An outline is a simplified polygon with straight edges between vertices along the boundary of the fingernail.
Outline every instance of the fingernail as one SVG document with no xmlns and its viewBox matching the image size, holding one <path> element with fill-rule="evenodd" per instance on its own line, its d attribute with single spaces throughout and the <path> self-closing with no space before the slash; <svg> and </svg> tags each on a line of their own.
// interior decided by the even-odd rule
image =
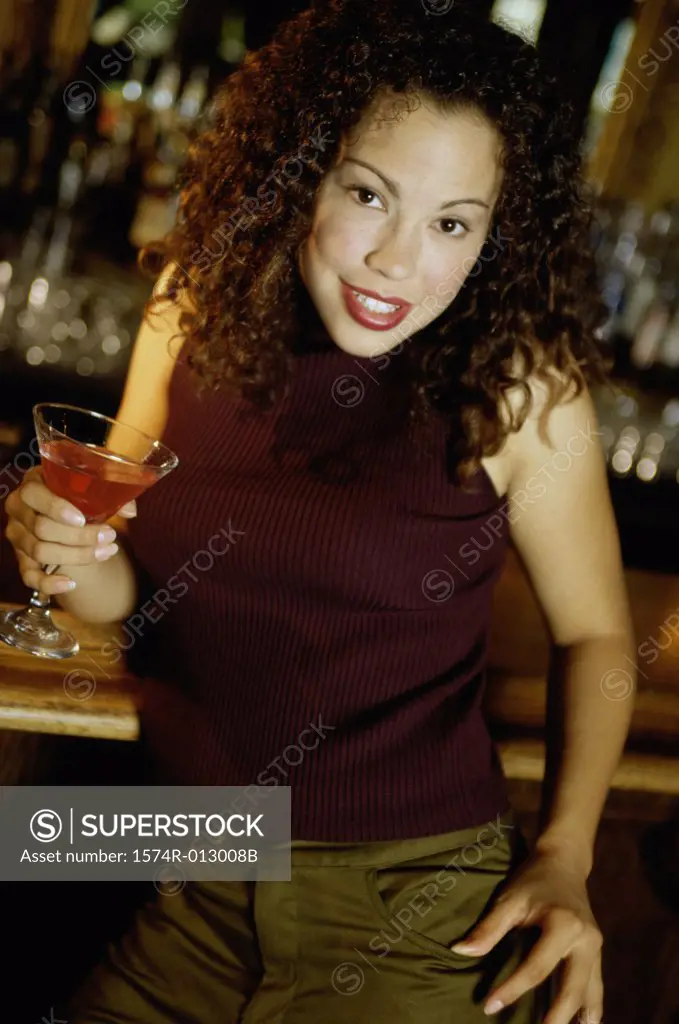
<svg viewBox="0 0 679 1024">
<path fill-rule="evenodd" d="M 77 585 L 75 581 L 66 579 L 61 579 L 55 582 L 55 588 L 57 592 L 64 592 L 73 590 Z"/>
<path fill-rule="evenodd" d="M 458 952 L 462 954 L 473 954 L 476 950 L 476 946 L 473 944 L 461 943 L 457 943 L 451 947 L 453 952 Z"/>
<path fill-rule="evenodd" d="M 106 544 L 114 541 L 116 536 L 115 530 L 110 527 L 106 526 L 98 533 L 98 542 L 101 544 Z"/>
<path fill-rule="evenodd" d="M 85 518 L 81 512 L 73 509 L 65 509 L 62 513 L 62 517 L 64 521 L 71 525 L 78 526 L 85 526 Z"/>
<path fill-rule="evenodd" d="M 97 560 L 104 560 L 114 555 L 118 550 L 118 544 L 112 544 L 107 546 L 95 549 L 94 555 Z"/>
<path fill-rule="evenodd" d="M 501 1000 L 496 999 L 487 1004 L 484 1009 L 484 1014 L 489 1015 L 496 1013 L 503 1008 L 504 1004 Z"/>
</svg>

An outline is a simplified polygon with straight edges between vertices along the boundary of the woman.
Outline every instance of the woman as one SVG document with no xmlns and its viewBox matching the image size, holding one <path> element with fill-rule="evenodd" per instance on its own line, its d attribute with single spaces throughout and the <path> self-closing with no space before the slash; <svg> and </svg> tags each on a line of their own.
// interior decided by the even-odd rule
<svg viewBox="0 0 679 1024">
<path fill-rule="evenodd" d="M 586 896 L 596 828 L 628 728 L 632 701 L 607 700 L 607 680 L 627 666 L 633 646 L 618 542 L 588 382 L 605 379 L 594 336 L 602 317 L 588 237 L 590 219 L 566 106 L 529 45 L 457 2 L 450 10 L 409 0 L 384 5 L 337 0 L 289 22 L 229 78 L 189 159 L 177 225 L 162 247 L 166 266 L 135 347 L 118 417 L 164 439 L 180 456 L 180 468 L 145 495 L 120 547 L 107 548 L 112 533 L 63 523 L 64 503 L 49 494 L 37 474 L 9 499 L 10 533 L 27 586 L 38 586 L 83 620 L 109 622 L 144 608 L 144 628 L 127 631 L 128 657 L 148 675 L 141 727 L 156 779 L 177 784 L 291 786 L 292 880 L 286 883 L 192 883 L 149 904 L 74 1000 L 70 1024 L 362 1021 L 475 1022 L 493 1013 L 516 1024 L 538 1019 L 537 996 L 545 979 L 559 977 L 547 1024 L 602 1020 L 601 938 Z M 530 854 L 513 819 L 505 784 L 481 711 L 491 598 L 510 536 L 526 564 L 556 647 L 551 695 L 562 707 L 560 730 L 550 740 L 556 782 L 539 837 Z M 70 595 L 40 571 L 40 562 L 67 566 L 76 588 Z"/>
</svg>

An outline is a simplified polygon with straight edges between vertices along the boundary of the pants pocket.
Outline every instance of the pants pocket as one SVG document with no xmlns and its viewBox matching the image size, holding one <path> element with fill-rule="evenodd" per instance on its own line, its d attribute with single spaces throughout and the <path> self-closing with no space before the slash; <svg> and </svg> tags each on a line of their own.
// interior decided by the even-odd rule
<svg viewBox="0 0 679 1024">
<path fill-rule="evenodd" d="M 465 938 L 489 911 L 515 860 L 515 846 L 504 837 L 493 847 L 469 846 L 411 860 L 402 857 L 397 862 L 366 870 L 365 882 L 369 899 L 383 926 L 371 944 L 373 951 L 385 956 L 387 950 L 401 943 L 415 947 L 454 969 L 476 968 L 487 958 L 483 956 L 467 956 L 453 951 L 448 947 Z M 511 954 L 516 944 L 517 934 L 513 931 L 496 945 L 491 958 L 496 962 Z M 461 855 L 470 850 L 466 860 Z"/>
<path fill-rule="evenodd" d="M 397 908 L 393 908 L 387 905 L 381 894 L 378 877 L 383 869 L 370 869 L 365 876 L 369 899 L 384 925 L 370 944 L 371 950 L 383 956 L 401 941 L 413 946 L 443 962 L 457 968 L 476 966 L 484 958 L 464 955 L 455 952 L 442 942 L 438 941 L 425 931 L 426 925 L 419 925 L 419 919 L 424 915 L 421 908 L 412 909 L 412 897 Z M 455 928 L 451 925 L 451 945 L 463 937 L 454 934 Z"/>
</svg>

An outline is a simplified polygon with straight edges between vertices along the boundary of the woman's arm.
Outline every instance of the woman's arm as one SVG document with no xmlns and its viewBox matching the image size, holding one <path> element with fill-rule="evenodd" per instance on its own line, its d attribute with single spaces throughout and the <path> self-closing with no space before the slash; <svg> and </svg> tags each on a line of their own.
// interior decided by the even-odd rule
<svg viewBox="0 0 679 1024">
<path fill-rule="evenodd" d="M 169 410 L 169 387 L 176 360 L 184 341 L 179 324 L 181 312 L 194 309 L 185 297 L 178 304 L 155 299 L 156 314 L 142 320 L 132 351 L 123 394 L 116 418 L 154 437 L 162 438 Z M 109 560 L 99 565 L 69 567 L 68 575 L 78 584 L 74 592 L 55 597 L 61 607 L 84 622 L 99 623 L 124 620 L 135 610 L 139 592 L 138 570 L 126 536 L 128 523 L 122 516 L 116 515 L 108 521 L 118 534 L 119 551 Z M 107 443 L 120 454 L 125 454 L 126 432 L 114 426 Z M 172 267 L 167 267 L 159 278 L 154 290 L 154 296 L 159 296 L 161 287 Z M 163 486 L 162 480 L 154 486 Z"/>
<path fill-rule="evenodd" d="M 134 561 L 126 549 L 125 542 L 118 538 L 119 550 L 113 557 L 103 563 L 84 566 L 68 566 L 68 576 L 76 581 L 77 587 L 72 593 L 54 595 L 53 599 L 65 610 L 83 622 L 94 623 L 105 623 L 123 621 L 134 611 L 137 602 L 138 586 Z"/>
<path fill-rule="evenodd" d="M 486 1013 L 495 1013 L 541 983 L 561 965 L 564 969 L 560 988 L 544 1024 L 569 1024 L 577 1012 L 591 1024 L 599 1024 L 602 1018 L 601 935 L 589 905 L 586 882 L 591 870 L 594 840 L 605 799 L 627 737 L 636 683 L 634 643 L 618 538 L 594 407 L 587 391 L 568 404 L 561 403 L 549 414 L 547 438 L 539 428 L 544 396 L 535 383 L 536 408 L 506 447 L 510 473 L 508 516 L 513 539 L 534 587 L 554 643 L 548 697 L 547 773 L 540 835 L 531 855 L 511 878 L 489 912 L 456 951 L 474 955 L 486 955 L 512 928 L 539 927 L 542 935 L 520 967 L 487 996 Z"/>
<path fill-rule="evenodd" d="M 537 429 L 541 402 L 517 436 L 514 445 L 509 493 L 511 534 L 543 610 L 553 642 L 548 694 L 547 771 L 538 849 L 556 851 L 586 875 L 591 871 L 594 840 L 604 803 L 629 730 L 636 684 L 635 646 L 616 524 L 609 494 L 605 462 L 592 398 L 586 390 L 577 400 L 557 406 L 549 416 L 547 429 L 553 448 Z"/>
</svg>

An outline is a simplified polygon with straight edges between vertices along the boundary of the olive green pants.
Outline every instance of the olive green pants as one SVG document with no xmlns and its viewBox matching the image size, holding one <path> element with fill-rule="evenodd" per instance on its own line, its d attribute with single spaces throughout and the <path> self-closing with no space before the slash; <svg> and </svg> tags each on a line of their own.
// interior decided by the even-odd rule
<svg viewBox="0 0 679 1024">
<path fill-rule="evenodd" d="M 529 994 L 491 1019 L 482 1013 L 488 991 L 514 971 L 536 939 L 525 930 L 514 930 L 485 957 L 463 957 L 448 948 L 486 914 L 508 873 L 527 855 L 526 844 L 511 812 L 486 825 L 421 839 L 355 844 L 293 841 L 291 882 L 187 882 L 178 893 L 161 895 L 138 912 L 133 929 L 108 954 L 72 1001 L 68 1024 L 346 1024 L 469 1024 L 489 1021 L 535 1024 L 544 1013 L 545 989 Z"/>
</svg>

